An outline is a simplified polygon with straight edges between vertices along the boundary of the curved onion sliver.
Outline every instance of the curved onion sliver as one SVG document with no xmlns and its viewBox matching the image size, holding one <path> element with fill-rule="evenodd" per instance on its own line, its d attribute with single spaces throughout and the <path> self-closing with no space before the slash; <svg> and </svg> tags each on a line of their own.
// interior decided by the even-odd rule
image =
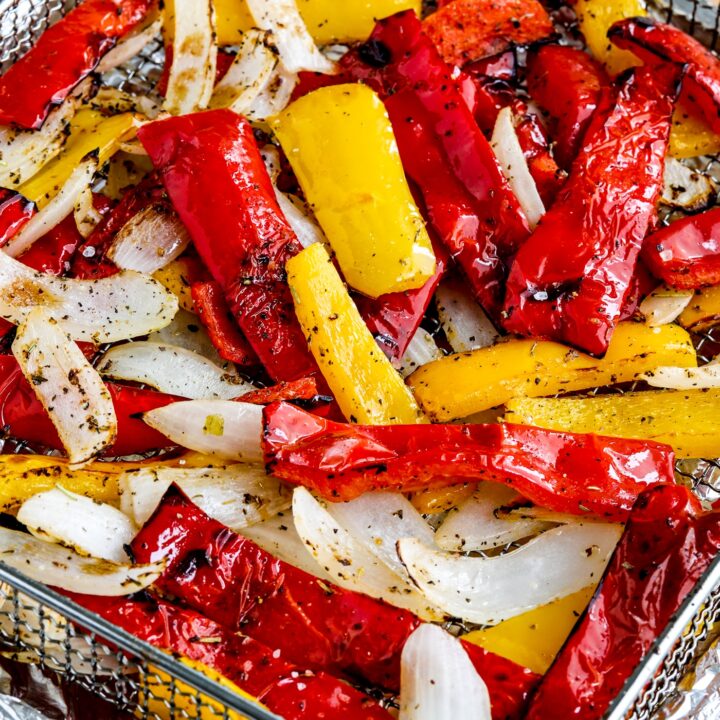
<svg viewBox="0 0 720 720">
<path fill-rule="evenodd" d="M 163 23 L 163 16 L 159 16 L 145 27 L 140 27 L 121 39 L 107 54 L 103 56 L 94 70 L 98 73 L 105 73 L 123 64 L 137 55 L 160 33 Z"/>
<path fill-rule="evenodd" d="M 436 291 L 435 298 L 439 319 L 450 345 L 454 352 L 466 352 L 490 346 L 498 339 L 499 335 L 493 324 L 467 288 L 455 282 L 442 282 Z"/>
<path fill-rule="evenodd" d="M 642 301 L 638 308 L 639 312 L 643 315 L 647 324 L 651 327 L 658 327 L 675 321 L 683 312 L 694 296 L 694 290 L 674 290 L 661 285 Z"/>
<path fill-rule="evenodd" d="M 653 371 L 645 373 L 642 377 L 649 385 L 656 387 L 681 390 L 703 389 L 720 387 L 720 365 L 713 362 L 697 368 L 685 368 L 665 366 L 657 368 Z"/>
</svg>

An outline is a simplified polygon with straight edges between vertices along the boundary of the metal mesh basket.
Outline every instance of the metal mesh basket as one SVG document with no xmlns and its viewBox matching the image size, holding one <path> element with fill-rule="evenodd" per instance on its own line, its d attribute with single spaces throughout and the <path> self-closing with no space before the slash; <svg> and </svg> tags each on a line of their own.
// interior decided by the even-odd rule
<svg viewBox="0 0 720 720">
<path fill-rule="evenodd" d="M 42 585 L 0 564 L 0 653 L 11 658 L 38 663 L 135 716 L 160 720 L 180 718 L 269 720 L 277 716 L 170 655 L 160 651 Z M 720 618 L 720 557 L 714 561 L 609 709 L 605 720 L 649 720 L 692 665 L 698 651 Z M 0 0 L 0 66 L 3 70 L 23 54 L 43 30 L 79 1 L 75 0 Z M 665 21 L 676 23 L 714 49 L 720 46 L 720 9 L 716 0 L 653 2 L 653 10 Z M 125 66 L 104 77 L 107 83 L 125 90 L 149 90 L 157 78 L 163 63 L 163 47 L 158 39 Z M 720 498 L 720 461 L 708 460 L 678 462 L 678 478 L 708 500 Z M 707 360 L 720 352 L 720 328 L 695 336 L 699 356 Z M 709 165 L 717 164 L 718 159 L 709 159 Z"/>
</svg>

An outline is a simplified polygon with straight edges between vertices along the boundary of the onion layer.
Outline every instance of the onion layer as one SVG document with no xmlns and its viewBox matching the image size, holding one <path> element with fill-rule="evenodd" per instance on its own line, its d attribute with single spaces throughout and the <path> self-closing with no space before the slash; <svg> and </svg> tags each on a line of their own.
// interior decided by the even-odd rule
<svg viewBox="0 0 720 720">
<path fill-rule="evenodd" d="M 438 316 L 448 341 L 454 352 L 466 352 L 492 345 L 498 339 L 499 335 L 492 323 L 467 288 L 455 282 L 442 282 L 435 293 L 435 300 L 438 312 Z"/>
<path fill-rule="evenodd" d="M 432 361 L 440 358 L 443 354 L 437 345 L 432 335 L 422 328 L 418 328 L 409 344 L 402 358 L 394 363 L 397 368 L 403 377 L 407 377 L 418 368 Z"/>
<path fill-rule="evenodd" d="M 720 365 L 713 362 L 699 368 L 685 368 L 665 366 L 656 369 L 641 376 L 649 385 L 656 387 L 681 390 L 720 388 Z"/>
<path fill-rule="evenodd" d="M 163 16 L 159 16 L 149 24 L 133 31 L 119 41 L 116 46 L 103 56 L 94 70 L 98 73 L 105 73 L 123 64 L 137 55 L 160 33 L 163 23 Z"/>
<path fill-rule="evenodd" d="M 651 327 L 656 327 L 671 323 L 679 317 L 690 302 L 694 294 L 693 290 L 674 290 L 661 285 L 642 301 L 638 309 L 644 317 L 647 324 Z"/>
<path fill-rule="evenodd" d="M 660 201 L 666 205 L 683 209 L 687 212 L 697 212 L 707 207 L 712 201 L 717 193 L 712 179 L 708 176 L 693 170 L 675 158 L 667 157 L 665 161 L 664 176 L 664 187 Z"/>
</svg>

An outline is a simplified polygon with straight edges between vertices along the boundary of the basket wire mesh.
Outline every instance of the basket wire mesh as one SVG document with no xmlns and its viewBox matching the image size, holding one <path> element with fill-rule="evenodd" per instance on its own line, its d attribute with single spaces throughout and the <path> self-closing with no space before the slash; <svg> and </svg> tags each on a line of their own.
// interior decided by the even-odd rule
<svg viewBox="0 0 720 720">
<path fill-rule="evenodd" d="M 0 652 L 8 658 L 36 662 L 137 717 L 164 720 L 179 718 L 281 720 L 270 712 L 173 657 L 140 640 L 43 585 L 0 563 Z M 678 682 L 692 666 L 698 651 L 720 619 L 720 557 L 716 558 L 606 713 L 605 720 L 650 720 L 657 709 L 674 691 Z M 27 51 L 40 33 L 79 0 L 0 0 L 0 66 L 3 70 Z M 655 0 L 650 9 L 664 21 L 675 23 L 715 50 L 720 44 L 720 8 L 717 1 Z M 105 76 L 104 82 L 122 90 L 149 92 L 160 74 L 165 53 L 159 38 L 128 63 Z M 708 459 L 678 462 L 677 477 L 707 500 L 720 499 L 720 462 Z M 695 335 L 695 343 L 700 359 L 707 361 L 720 352 L 720 328 Z M 719 161 L 708 159 L 708 170 Z"/>
</svg>

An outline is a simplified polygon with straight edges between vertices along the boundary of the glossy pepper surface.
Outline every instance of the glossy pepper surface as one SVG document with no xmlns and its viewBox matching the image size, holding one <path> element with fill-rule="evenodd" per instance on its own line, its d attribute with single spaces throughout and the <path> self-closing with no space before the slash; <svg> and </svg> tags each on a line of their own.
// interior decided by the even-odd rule
<svg viewBox="0 0 720 720">
<path fill-rule="evenodd" d="M 551 135 L 554 141 L 554 155 L 564 169 L 569 169 L 579 150 L 586 130 L 598 104 L 602 90 L 610 83 L 602 66 L 583 51 L 575 48 L 557 45 L 545 45 L 529 55 L 527 67 L 527 82 L 531 98 L 548 114 Z"/>
<path fill-rule="evenodd" d="M 396 426 L 391 427 L 346 425 L 318 418 L 285 402 L 266 407 L 263 446 L 267 467 L 278 477 L 307 487 L 333 501 L 350 500 L 368 491 L 390 489 L 405 492 L 436 486 L 460 484 L 469 480 L 489 480 L 506 484 L 534 503 L 553 510 L 581 515 L 590 512 L 611 520 L 625 519 L 639 493 L 650 484 L 673 481 L 673 452 L 669 446 L 651 442 L 557 432 L 538 428 L 507 424 Z"/>
<path fill-rule="evenodd" d="M 673 109 L 682 75 L 681 69 L 672 64 L 640 69 L 629 71 L 616 90 L 605 92 L 586 134 L 583 147 L 574 164 L 568 182 L 536 230 L 515 256 L 508 279 L 504 313 L 506 330 L 521 334 L 556 339 L 596 355 L 605 353 L 620 316 L 625 298 L 630 288 L 642 242 L 656 216 L 655 204 L 663 184 L 664 163 Z"/>
<path fill-rule="evenodd" d="M 654 276 L 658 278 L 671 287 L 683 289 L 695 289 L 720 283 L 720 208 L 714 208 L 708 211 L 680 219 L 650 235 L 644 240 L 642 258 Z"/>
<path fill-rule="evenodd" d="M 489 313 L 498 319 L 507 260 L 529 236 L 527 221 L 499 168 L 492 149 L 477 124 L 460 86 L 463 76 L 458 77 L 452 67 L 444 62 L 413 13 L 401 13 L 378 23 L 369 41 L 344 56 L 340 64 L 347 76 L 367 83 L 383 97 L 391 120 L 405 170 L 422 194 L 428 219 L 452 256 L 464 271 L 478 300 Z"/>
<path fill-rule="evenodd" d="M 178 213 L 188 230 L 199 254 L 213 278 L 221 286 L 234 317 L 271 377 L 276 380 L 293 380 L 319 372 L 294 314 L 290 291 L 285 281 L 285 263 L 301 249 L 296 237 L 278 207 L 273 187 L 255 142 L 251 126 L 243 118 L 228 110 L 215 110 L 153 122 L 140 129 L 138 136 L 148 151 Z"/>
<path fill-rule="evenodd" d="M 7 241 L 21 229 L 35 213 L 35 208 L 33 204 L 18 193 L 11 190 L 2 188 L 0 191 L 0 246 L 4 245 Z"/>
<path fill-rule="evenodd" d="M 133 554 L 138 561 L 163 557 L 168 564 L 158 586 L 231 631 L 239 631 L 277 650 L 278 658 L 305 668 L 358 678 L 395 691 L 399 686 L 400 653 L 407 638 L 421 622 L 414 615 L 367 596 L 328 584 L 272 556 L 249 540 L 234 533 L 207 516 L 174 488 L 165 498 L 157 511 L 133 542 Z M 530 691 L 537 681 L 537 675 L 476 646 L 468 646 L 468 653 L 487 684 L 492 698 L 494 719 L 517 718 Z"/>
<path fill-rule="evenodd" d="M 69 594 L 71 598 L 83 606 L 154 646 L 176 653 L 211 668 L 259 700 L 275 713 L 281 713 L 286 720 L 298 720 L 310 717 L 329 720 L 340 717 L 356 720 L 389 720 L 390 715 L 374 701 L 345 683 L 323 672 L 307 672 L 303 666 L 296 666 L 277 656 L 272 649 L 250 638 L 231 631 L 197 612 L 179 607 L 161 599 L 145 594 L 135 599 L 129 598 L 110 599 L 93 596 Z"/>
<path fill-rule="evenodd" d="M 581 717 L 585 720 L 601 718 L 626 681 L 720 550 L 720 512 L 702 513 L 697 500 L 683 486 L 662 486 L 646 490 L 638 499 L 598 591 L 584 616 L 541 684 L 527 715 L 528 720 L 563 720 Z"/>
<path fill-rule="evenodd" d="M 0 78 L 0 124 L 15 124 L 28 129 L 36 129 L 40 127 L 53 105 L 61 103 L 78 83 L 93 70 L 104 54 L 112 48 L 117 40 L 139 24 L 153 4 L 153 0 L 86 0 L 42 34 L 33 47 Z"/>
</svg>

